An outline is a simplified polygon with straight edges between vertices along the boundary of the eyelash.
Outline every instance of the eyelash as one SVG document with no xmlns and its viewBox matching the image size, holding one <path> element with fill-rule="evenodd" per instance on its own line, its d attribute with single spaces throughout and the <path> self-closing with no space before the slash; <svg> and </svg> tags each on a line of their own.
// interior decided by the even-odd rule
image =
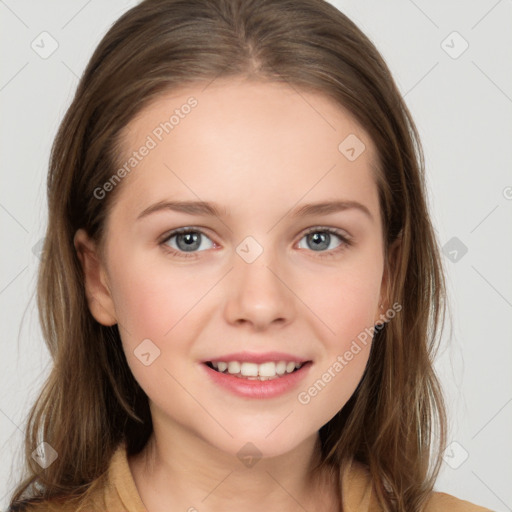
<svg viewBox="0 0 512 512">
<path fill-rule="evenodd" d="M 325 258 L 334 257 L 341 251 L 352 245 L 352 239 L 339 230 L 333 228 L 320 226 L 315 226 L 302 234 L 300 240 L 311 233 L 326 233 L 337 236 L 340 239 L 341 243 L 337 248 L 326 251 L 309 251 L 316 253 L 321 257 Z M 189 227 L 185 228 L 179 228 L 168 233 L 163 240 L 159 243 L 167 253 L 180 258 L 195 258 L 201 251 L 187 253 L 183 251 L 177 251 L 167 245 L 168 241 L 175 236 L 180 234 L 197 233 L 209 238 L 202 230 Z"/>
</svg>

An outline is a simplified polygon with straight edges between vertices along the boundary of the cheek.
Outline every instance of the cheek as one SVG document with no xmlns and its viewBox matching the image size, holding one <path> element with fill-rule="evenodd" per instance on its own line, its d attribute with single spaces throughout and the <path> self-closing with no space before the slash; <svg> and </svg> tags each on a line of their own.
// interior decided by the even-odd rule
<svg viewBox="0 0 512 512">
<path fill-rule="evenodd" d="M 162 399 L 162 390 L 166 389 L 166 396 L 173 396 L 173 406 L 185 411 L 189 406 L 197 413 L 186 394 L 178 383 L 187 381 L 192 364 L 186 367 L 182 362 L 190 357 L 190 350 L 200 331 L 201 324 L 198 320 L 202 299 L 211 287 L 211 280 L 198 278 L 197 274 L 186 272 L 183 268 L 173 267 L 163 262 L 138 261 L 134 258 L 124 260 L 113 272 L 114 299 L 123 347 L 130 368 L 135 378 L 147 394 L 157 403 Z M 149 354 L 144 362 L 143 354 Z"/>
<path fill-rule="evenodd" d="M 371 338 L 365 343 L 357 341 L 350 343 L 341 350 L 337 351 L 321 363 L 306 384 L 297 395 L 297 401 L 304 417 L 315 418 L 316 428 L 320 428 L 333 418 L 346 404 L 353 394 L 362 378 L 369 356 L 371 344 Z"/>
<path fill-rule="evenodd" d="M 163 389 L 177 396 L 183 393 L 178 383 L 187 381 L 195 365 L 191 355 L 195 342 L 200 336 L 208 317 L 205 308 L 210 312 L 212 305 L 208 301 L 208 294 L 218 280 L 218 273 L 193 271 L 177 264 L 169 263 L 163 255 L 156 258 L 133 257 L 125 260 L 117 266 L 113 274 L 114 299 L 124 351 L 133 375 L 149 396 L 157 398 Z M 147 366 L 141 363 L 141 355 L 149 352 L 150 356 L 145 358 L 153 361 Z"/>
<path fill-rule="evenodd" d="M 328 422 L 349 400 L 361 379 L 368 361 L 372 341 L 375 311 L 378 306 L 381 278 L 382 276 L 380 262 L 373 260 L 372 264 L 366 264 L 362 257 L 358 262 L 329 272 L 304 281 L 301 290 L 304 303 L 313 305 L 312 309 L 320 327 L 317 336 L 324 340 L 325 355 L 316 367 L 308 381 L 298 394 L 297 400 L 307 413 L 321 420 L 321 424 Z"/>
<path fill-rule="evenodd" d="M 350 265 L 313 274 L 308 278 L 300 277 L 300 295 L 304 302 L 318 319 L 318 325 L 322 326 L 322 338 L 338 349 L 343 351 L 346 345 L 361 332 L 374 325 L 375 313 L 378 305 L 382 272 L 378 261 L 374 261 L 372 265 L 367 265 L 362 261 Z"/>
<path fill-rule="evenodd" d="M 317 306 L 315 313 L 330 329 L 322 328 L 324 342 L 325 354 L 314 368 L 306 383 L 299 391 L 297 398 L 303 413 L 309 417 L 316 418 L 319 428 L 330 420 L 342 409 L 353 394 L 362 377 L 369 358 L 373 334 L 373 319 L 376 300 L 375 287 L 340 279 L 325 289 L 325 293 L 312 298 Z"/>
<path fill-rule="evenodd" d="M 177 267 L 160 262 L 153 263 L 134 260 L 127 260 L 115 272 L 115 301 L 118 317 L 132 343 L 136 343 L 145 338 L 164 340 L 171 338 L 175 331 L 181 329 L 193 315 L 194 308 L 206 293 L 211 285 L 194 274 Z"/>
</svg>

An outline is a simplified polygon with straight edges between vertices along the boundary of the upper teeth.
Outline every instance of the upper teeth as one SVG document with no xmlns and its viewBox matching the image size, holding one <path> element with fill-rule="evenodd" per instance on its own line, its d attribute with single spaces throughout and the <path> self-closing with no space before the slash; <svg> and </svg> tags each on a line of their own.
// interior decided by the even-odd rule
<svg viewBox="0 0 512 512">
<path fill-rule="evenodd" d="M 264 377 L 276 377 L 274 376 L 293 372 L 296 368 L 300 368 L 303 363 L 281 361 L 277 363 L 273 362 L 267 362 L 259 364 L 248 362 L 243 362 L 241 363 L 237 361 L 224 362 L 218 361 L 220 362 L 212 362 L 213 367 L 220 372 L 225 372 L 227 368 L 229 374 L 236 374 L 240 373 L 244 376 L 251 376 L 255 377 L 259 376 Z"/>
</svg>

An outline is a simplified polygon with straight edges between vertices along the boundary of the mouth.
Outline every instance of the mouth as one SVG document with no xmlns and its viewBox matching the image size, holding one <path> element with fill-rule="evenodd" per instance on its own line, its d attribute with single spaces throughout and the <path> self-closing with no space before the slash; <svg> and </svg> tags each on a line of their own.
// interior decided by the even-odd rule
<svg viewBox="0 0 512 512">
<path fill-rule="evenodd" d="M 268 362 L 260 364 L 245 362 L 232 361 L 228 363 L 224 362 L 219 362 L 207 361 L 202 363 L 212 370 L 218 373 L 237 378 L 247 380 L 256 380 L 263 381 L 280 379 L 297 372 L 306 366 L 310 366 L 313 362 L 309 360 L 302 362 L 288 362 L 284 361 L 274 362 Z"/>
<path fill-rule="evenodd" d="M 300 385 L 308 375 L 313 364 L 311 360 L 302 362 L 280 361 L 276 363 L 270 361 L 259 364 L 231 360 L 227 362 L 205 361 L 200 364 L 210 382 L 233 395 L 247 399 L 270 399 L 290 393 Z"/>
</svg>

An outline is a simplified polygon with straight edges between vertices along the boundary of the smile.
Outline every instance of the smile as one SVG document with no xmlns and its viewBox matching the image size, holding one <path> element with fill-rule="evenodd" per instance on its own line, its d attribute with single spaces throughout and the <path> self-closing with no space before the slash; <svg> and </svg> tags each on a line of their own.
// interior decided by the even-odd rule
<svg viewBox="0 0 512 512">
<path fill-rule="evenodd" d="M 281 361 L 277 363 L 271 362 L 259 364 L 234 361 L 221 363 L 205 362 L 200 365 L 214 384 L 235 395 L 248 398 L 271 398 L 279 396 L 291 391 L 306 377 L 313 362 L 309 361 L 304 363 L 285 362 Z"/>
</svg>

